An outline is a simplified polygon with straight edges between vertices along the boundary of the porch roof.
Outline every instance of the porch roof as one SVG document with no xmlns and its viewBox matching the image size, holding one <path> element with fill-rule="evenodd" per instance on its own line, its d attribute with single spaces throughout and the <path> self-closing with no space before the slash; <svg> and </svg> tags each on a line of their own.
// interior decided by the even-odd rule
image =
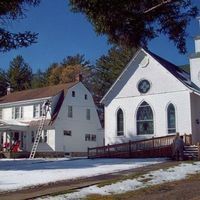
<svg viewBox="0 0 200 200">
<path fill-rule="evenodd" d="M 0 131 L 15 130 L 22 130 L 20 131 L 26 130 L 26 129 L 29 125 L 30 124 L 20 122 L 15 120 L 0 120 Z"/>
</svg>

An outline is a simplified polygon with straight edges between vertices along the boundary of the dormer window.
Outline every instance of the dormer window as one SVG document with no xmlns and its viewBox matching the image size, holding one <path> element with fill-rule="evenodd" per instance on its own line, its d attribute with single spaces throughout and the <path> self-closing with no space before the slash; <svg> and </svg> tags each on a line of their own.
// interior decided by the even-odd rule
<svg viewBox="0 0 200 200">
<path fill-rule="evenodd" d="M 75 97 L 75 91 L 72 91 L 72 97 Z"/>
<path fill-rule="evenodd" d="M 85 99 L 86 101 L 88 97 L 86 93 L 84 97 Z"/>
</svg>

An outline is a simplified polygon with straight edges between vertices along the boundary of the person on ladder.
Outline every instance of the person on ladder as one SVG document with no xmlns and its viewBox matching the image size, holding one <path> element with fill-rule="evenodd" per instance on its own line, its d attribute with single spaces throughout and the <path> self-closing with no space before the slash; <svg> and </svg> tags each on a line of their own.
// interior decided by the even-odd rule
<svg viewBox="0 0 200 200">
<path fill-rule="evenodd" d="M 38 145 L 42 134 L 42 129 L 43 131 L 45 121 L 47 116 L 47 113 L 49 110 L 50 101 L 48 100 L 46 100 L 42 105 L 42 120 L 40 120 L 40 122 L 36 136 L 33 144 L 31 152 L 29 158 L 31 159 L 35 157 L 35 155 L 37 148 Z"/>
<path fill-rule="evenodd" d="M 44 102 L 42 106 L 42 115 L 45 116 L 46 116 L 47 112 L 48 112 L 50 103 L 49 100 L 48 100 L 44 101 Z"/>
</svg>

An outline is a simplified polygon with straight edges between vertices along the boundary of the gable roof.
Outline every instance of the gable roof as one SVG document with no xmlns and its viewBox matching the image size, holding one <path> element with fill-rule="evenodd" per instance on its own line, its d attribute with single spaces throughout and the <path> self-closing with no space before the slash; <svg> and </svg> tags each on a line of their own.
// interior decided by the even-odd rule
<svg viewBox="0 0 200 200">
<path fill-rule="evenodd" d="M 193 91 L 198 92 L 196 93 L 200 94 L 200 88 L 192 82 L 191 83 L 190 74 L 185 71 L 179 67 L 168 61 L 155 54 L 150 51 L 146 49 L 140 48 L 135 54 L 131 60 L 127 65 L 120 75 L 108 91 L 104 96 L 101 101 L 101 103 L 104 103 L 104 101 L 113 88 L 121 77 L 122 77 L 126 70 L 130 67 L 132 63 L 139 54 L 142 51 L 148 54 L 152 57 L 159 63 L 175 77 L 181 82 L 188 88 Z"/>
<path fill-rule="evenodd" d="M 59 93 L 59 92 L 63 90 L 66 95 L 67 90 L 78 83 L 78 81 L 75 82 L 72 82 L 64 84 L 62 84 L 51 86 L 39 88 L 26 90 L 17 92 L 13 92 L 0 98 L 0 104 L 16 102 L 31 100 L 45 98 L 54 96 Z"/>
<path fill-rule="evenodd" d="M 200 88 L 192 82 L 191 83 L 190 74 L 185 71 L 179 67 L 155 54 L 150 51 L 145 49 L 146 52 L 150 55 L 166 69 L 174 76 L 180 81 L 188 88 L 195 91 L 200 93 Z"/>
</svg>

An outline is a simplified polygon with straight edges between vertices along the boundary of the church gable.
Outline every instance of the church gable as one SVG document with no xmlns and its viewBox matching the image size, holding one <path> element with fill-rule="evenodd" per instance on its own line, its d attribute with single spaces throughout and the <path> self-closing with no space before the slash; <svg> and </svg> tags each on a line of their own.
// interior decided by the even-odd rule
<svg viewBox="0 0 200 200">
<path fill-rule="evenodd" d="M 189 78 L 187 73 L 183 74 L 182 70 L 176 71 L 177 70 L 174 65 L 170 63 L 150 52 L 141 48 L 130 62 L 114 84 L 107 93 L 102 100 L 103 103 L 107 105 L 115 98 L 121 98 L 139 96 L 151 95 L 163 93 L 182 91 L 188 89 L 188 86 L 185 84 L 191 84 L 188 82 Z"/>
</svg>

